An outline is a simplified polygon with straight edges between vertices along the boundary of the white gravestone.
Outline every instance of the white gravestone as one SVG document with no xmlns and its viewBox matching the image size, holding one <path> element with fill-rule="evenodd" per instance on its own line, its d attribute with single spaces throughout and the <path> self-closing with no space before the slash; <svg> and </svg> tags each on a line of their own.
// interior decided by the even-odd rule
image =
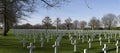
<svg viewBox="0 0 120 53">
<path fill-rule="evenodd" d="M 50 36 L 48 34 L 47 36 L 47 42 L 49 42 L 49 40 Z"/>
<path fill-rule="evenodd" d="M 88 40 L 89 37 L 87 33 L 86 37 Z"/>
<path fill-rule="evenodd" d="M 100 45 L 101 47 L 102 43 L 102 37 L 99 37 Z"/>
<path fill-rule="evenodd" d="M 91 41 L 95 41 L 94 40 L 95 35 L 92 35 L 91 37 Z"/>
<path fill-rule="evenodd" d="M 78 39 L 80 40 L 81 39 L 80 34 L 79 35 Z"/>
<path fill-rule="evenodd" d="M 40 43 L 41 41 L 41 47 L 43 47 L 44 43 L 44 38 L 41 38 Z"/>
<path fill-rule="evenodd" d="M 89 38 L 88 42 L 89 44 L 89 48 L 91 48 L 91 42 L 92 42 L 90 38 Z"/>
<path fill-rule="evenodd" d="M 110 43 L 110 36 L 108 36 L 108 43 Z"/>
<path fill-rule="evenodd" d="M 36 35 L 35 34 L 33 40 L 34 38 L 34 43 L 36 43 L 36 40 L 38 36 Z"/>
<path fill-rule="evenodd" d="M 54 47 L 54 53 L 58 53 L 58 46 L 59 46 L 56 41 L 55 44 L 51 47 Z"/>
<path fill-rule="evenodd" d="M 115 45 L 116 47 L 116 53 L 120 53 L 118 52 L 119 50 L 119 42 L 118 39 Z"/>
<path fill-rule="evenodd" d="M 87 53 L 87 49 L 84 49 L 84 53 Z"/>
<path fill-rule="evenodd" d="M 70 39 L 72 45 L 73 42 L 73 37 L 71 35 Z"/>
<path fill-rule="evenodd" d="M 72 40 L 73 38 L 70 34 L 69 36 L 69 40 Z"/>
<path fill-rule="evenodd" d="M 30 45 L 26 47 L 30 49 L 30 51 L 28 52 L 32 53 L 33 48 L 34 48 L 36 47 L 32 45 L 34 44 L 30 43 Z"/>
<path fill-rule="evenodd" d="M 26 46 L 26 42 L 28 41 L 25 41 L 24 37 L 22 41 L 23 45 L 23 48 L 27 47 Z"/>
<path fill-rule="evenodd" d="M 82 43 L 84 43 L 84 36 L 82 36 Z"/>
<path fill-rule="evenodd" d="M 76 52 L 77 48 L 77 41 L 75 39 L 74 42 L 71 44 L 74 45 L 74 52 Z"/>
<path fill-rule="evenodd" d="M 107 39 L 107 34 L 104 34 L 105 39 Z"/>
<path fill-rule="evenodd" d="M 106 53 L 107 49 L 106 43 L 105 45 L 104 43 L 104 48 L 101 50 L 105 51 L 103 52 Z"/>
</svg>

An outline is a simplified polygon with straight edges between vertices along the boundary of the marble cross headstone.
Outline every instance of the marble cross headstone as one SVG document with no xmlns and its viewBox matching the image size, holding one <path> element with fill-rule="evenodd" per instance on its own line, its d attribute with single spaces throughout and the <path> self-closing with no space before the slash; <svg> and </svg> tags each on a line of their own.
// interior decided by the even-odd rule
<svg viewBox="0 0 120 53">
<path fill-rule="evenodd" d="M 36 47 L 32 45 L 34 44 L 30 43 L 30 45 L 26 47 L 30 49 L 30 51 L 28 52 L 32 53 L 33 48 L 34 48 Z"/>
<path fill-rule="evenodd" d="M 108 36 L 108 43 L 110 43 L 110 36 Z"/>
<path fill-rule="evenodd" d="M 72 40 L 73 38 L 70 34 L 69 36 L 69 40 Z"/>
<path fill-rule="evenodd" d="M 26 42 L 24 38 L 23 38 L 22 42 L 23 44 L 23 48 L 27 47 L 26 46 Z"/>
<path fill-rule="evenodd" d="M 118 53 L 119 47 L 119 42 L 118 39 L 115 45 L 116 47 L 116 53 Z"/>
<path fill-rule="evenodd" d="M 84 53 L 87 53 L 87 49 L 84 49 Z"/>
<path fill-rule="evenodd" d="M 78 38 L 80 41 L 81 38 L 80 33 Z"/>
<path fill-rule="evenodd" d="M 74 52 L 76 52 L 77 45 L 77 41 L 75 39 L 74 42 L 71 44 L 74 45 Z"/>
<path fill-rule="evenodd" d="M 89 48 L 91 48 L 91 42 L 92 42 L 90 38 L 89 38 L 88 42 L 89 44 Z"/>
<path fill-rule="evenodd" d="M 103 52 L 106 53 L 107 49 L 106 43 L 105 45 L 104 43 L 104 48 L 101 50 L 105 51 Z"/>
<path fill-rule="evenodd" d="M 107 39 L 107 34 L 104 34 L 105 39 Z"/>
<path fill-rule="evenodd" d="M 101 47 L 102 43 L 102 37 L 99 37 L 100 45 Z"/>
<path fill-rule="evenodd" d="M 40 43 L 41 41 L 41 47 L 43 47 L 44 43 L 44 38 L 41 38 Z"/>
<path fill-rule="evenodd" d="M 35 44 L 38 37 L 38 35 L 36 33 L 34 36 L 34 42 Z"/>
<path fill-rule="evenodd" d="M 54 53 L 58 53 L 58 48 L 59 44 L 58 46 L 57 42 L 56 40 L 54 45 L 51 46 L 54 47 Z"/>
<path fill-rule="evenodd" d="M 74 37 L 70 36 L 71 45 L 73 42 L 73 38 Z"/>
<path fill-rule="evenodd" d="M 84 43 L 84 36 L 82 36 L 82 43 Z"/>
<path fill-rule="evenodd" d="M 47 42 L 49 42 L 50 37 L 51 36 L 47 35 Z"/>
</svg>

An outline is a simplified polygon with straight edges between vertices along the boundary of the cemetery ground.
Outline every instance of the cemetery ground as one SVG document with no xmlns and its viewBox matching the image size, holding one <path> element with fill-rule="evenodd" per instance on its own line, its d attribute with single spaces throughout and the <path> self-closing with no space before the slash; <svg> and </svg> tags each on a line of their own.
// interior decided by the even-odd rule
<svg viewBox="0 0 120 53">
<path fill-rule="evenodd" d="M 12 31 L 9 31 L 8 36 L 2 36 L 2 34 L 0 34 L 0 53 L 29 53 L 29 49 L 27 48 L 23 48 L 22 41 L 21 43 L 15 35 L 13 35 Z M 116 53 L 116 48 L 115 43 L 117 43 L 113 40 L 115 39 L 111 39 L 111 41 L 112 42 L 108 43 L 107 39 L 102 39 L 102 43 L 101 47 L 99 44 L 99 40 L 98 39 L 100 38 L 96 37 L 92 43 L 92 45 L 90 49 L 88 46 L 88 39 L 85 39 L 85 41 L 83 44 L 82 41 L 77 39 L 78 44 L 77 45 L 77 52 L 75 53 L 83 53 L 85 48 L 86 50 L 87 48 L 87 52 L 90 53 L 103 53 L 102 48 L 103 48 L 105 43 L 107 44 L 108 48 L 107 53 Z M 36 40 L 36 43 L 32 44 L 36 47 L 33 49 L 33 53 L 54 53 L 54 47 L 51 46 L 54 45 L 56 38 L 52 38 L 54 39 L 50 39 L 49 42 L 46 42 L 45 40 L 44 47 L 41 48 L 40 44 L 41 46 L 41 44 L 39 40 Z M 61 43 L 60 41 L 60 46 L 58 46 L 58 53 L 74 53 L 73 48 L 74 50 L 74 46 L 70 43 L 69 37 L 68 39 L 68 34 L 65 34 L 62 38 Z M 118 37 L 117 38 L 120 42 L 120 37 Z M 29 42 L 25 45 L 29 46 Z M 73 34 L 73 38 L 75 39 L 76 38 Z M 34 40 L 29 40 L 32 41 Z M 120 48 L 119 51 L 120 53 Z"/>
</svg>

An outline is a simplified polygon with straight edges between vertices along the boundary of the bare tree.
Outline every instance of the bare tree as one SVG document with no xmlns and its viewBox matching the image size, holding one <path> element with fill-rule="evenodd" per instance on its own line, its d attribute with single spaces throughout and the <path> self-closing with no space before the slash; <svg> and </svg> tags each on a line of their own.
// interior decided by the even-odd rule
<svg viewBox="0 0 120 53">
<path fill-rule="evenodd" d="M 116 15 L 110 13 L 105 15 L 102 17 L 102 22 L 105 28 L 108 28 L 109 30 L 113 27 L 117 25 Z"/>
<path fill-rule="evenodd" d="M 78 20 L 74 20 L 76 21 L 73 21 L 73 28 L 76 29 L 78 28 L 79 21 Z"/>
<path fill-rule="evenodd" d="M 21 19 L 23 17 L 21 16 L 26 16 L 25 11 L 26 13 L 32 11 L 32 8 L 30 8 L 34 6 L 32 5 L 33 3 L 32 2 L 34 1 L 30 0 L 32 1 L 26 0 L 0 0 L 0 13 L 2 16 L 1 18 L 0 16 L 1 20 L 1 21 L 3 25 L 3 35 L 6 36 L 7 34 L 7 33 L 12 26 L 17 23 L 18 19 Z M 28 6 L 29 6 L 29 7 L 28 8 Z"/>
<path fill-rule="evenodd" d="M 70 30 L 70 28 L 72 25 L 71 21 L 72 21 L 70 17 L 65 20 L 66 24 L 67 30 Z"/>
<path fill-rule="evenodd" d="M 28 17 L 29 16 L 27 12 L 33 12 L 34 10 L 35 5 L 33 5 L 37 2 L 36 1 L 43 5 L 45 7 L 57 7 L 64 3 L 68 2 L 68 0 L 0 0 L 0 14 L 3 14 L 3 18 L 0 19 L 2 19 L 3 29 L 3 35 L 6 36 L 8 31 L 9 31 L 9 30 L 14 24 L 15 23 L 16 25 L 16 22 L 22 19 L 26 19 L 21 17 L 27 16 Z"/>
<path fill-rule="evenodd" d="M 80 27 L 83 31 L 84 29 L 87 24 L 87 22 L 85 21 L 80 21 Z"/>
<path fill-rule="evenodd" d="M 99 28 L 100 26 L 100 22 L 97 18 L 96 20 L 96 17 L 92 17 L 92 18 L 88 24 L 91 28 L 93 30 L 95 28 Z"/>
<path fill-rule="evenodd" d="M 60 18 L 56 18 L 55 23 L 56 21 L 56 26 L 57 32 L 59 28 L 60 30 L 61 20 Z"/>
<path fill-rule="evenodd" d="M 46 16 L 42 21 L 44 27 L 45 25 L 46 30 L 50 28 L 52 26 L 51 22 L 52 22 L 51 18 L 48 16 Z"/>
</svg>

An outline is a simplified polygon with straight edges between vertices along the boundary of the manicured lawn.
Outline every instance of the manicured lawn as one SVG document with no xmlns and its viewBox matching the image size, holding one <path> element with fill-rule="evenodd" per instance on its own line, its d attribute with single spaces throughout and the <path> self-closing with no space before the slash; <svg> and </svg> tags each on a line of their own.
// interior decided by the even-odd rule
<svg viewBox="0 0 120 53">
<path fill-rule="evenodd" d="M 9 31 L 8 36 L 4 36 L 0 35 L 0 53 L 29 53 L 29 49 L 25 48 L 23 48 L 22 44 L 17 38 L 17 37 L 10 32 Z M 88 49 L 88 53 L 102 53 L 103 44 L 102 46 L 99 45 L 98 37 L 97 36 L 95 40 L 94 38 L 94 42 L 92 42 L 92 48 L 89 49 L 88 46 L 88 39 L 85 39 L 85 43 L 82 43 L 81 40 L 76 40 L 79 42 L 77 46 L 77 52 L 75 53 L 83 53 L 83 51 L 85 48 Z M 46 41 L 43 48 L 40 47 L 40 43 L 38 39 L 37 42 L 38 43 L 34 44 L 36 48 L 34 49 L 33 53 L 54 53 L 54 48 L 52 46 L 54 43 L 56 39 L 57 38 L 52 39 L 47 43 Z M 73 50 L 73 45 L 70 44 L 70 40 L 68 39 L 68 35 L 66 34 L 63 38 L 58 49 L 58 52 L 61 53 L 74 53 Z M 115 45 L 116 42 L 114 42 L 114 39 L 112 39 L 110 44 L 107 43 L 107 40 L 103 39 L 103 43 L 104 45 L 106 43 L 108 47 L 108 53 L 116 53 L 115 50 L 116 52 Z M 120 42 L 120 37 L 118 38 L 119 40 Z M 29 43 L 26 44 L 29 45 Z M 120 53 L 120 48 L 119 51 Z"/>
</svg>

